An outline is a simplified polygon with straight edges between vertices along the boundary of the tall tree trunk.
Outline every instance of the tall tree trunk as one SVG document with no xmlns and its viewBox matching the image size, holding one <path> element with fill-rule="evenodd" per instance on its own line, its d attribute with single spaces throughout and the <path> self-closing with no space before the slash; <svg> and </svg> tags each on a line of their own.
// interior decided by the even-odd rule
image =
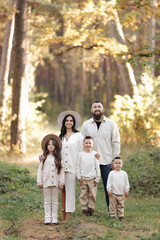
<svg viewBox="0 0 160 240">
<path fill-rule="evenodd" d="M 65 83 L 64 84 L 64 92 L 65 106 L 68 106 L 69 105 L 69 101 L 70 97 L 69 90 L 70 83 L 69 78 L 69 72 L 67 67 L 67 63 L 62 63 L 63 68 L 64 72 Z"/>
<path fill-rule="evenodd" d="M 105 60 L 107 72 L 107 87 L 106 85 L 107 89 L 107 111 L 109 117 L 110 114 L 110 110 L 111 96 L 111 70 L 110 61 L 110 57 L 108 56 L 106 60 Z"/>
<path fill-rule="evenodd" d="M 8 19 L 7 21 L 6 28 L 3 45 L 2 52 L 1 62 L 0 71 L 0 105 L 2 110 L 0 116 L 0 124 L 2 124 L 2 126 L 5 122 L 6 114 L 6 109 L 7 91 L 8 80 L 10 65 L 11 54 L 12 48 L 13 36 L 14 32 L 15 14 L 13 14 L 11 19 Z M 15 0 L 10 0 L 10 4 L 13 8 L 15 4 Z"/>
<path fill-rule="evenodd" d="M 151 5 L 152 7 L 153 13 L 150 20 L 151 31 L 150 32 L 150 44 L 151 42 L 150 47 L 151 45 L 150 49 L 152 52 L 155 48 L 155 41 L 156 25 L 155 11 L 155 7 L 158 7 L 157 0 L 150 0 Z M 150 58 L 151 64 L 151 72 L 154 76 L 155 74 L 154 66 L 153 66 L 155 62 L 155 57 L 154 55 Z"/>
<path fill-rule="evenodd" d="M 82 60 L 83 58 L 82 67 L 82 74 L 81 89 L 80 104 L 80 112 L 82 119 L 83 117 L 83 111 L 84 101 L 84 97 L 86 90 L 86 82 L 87 78 L 86 73 L 86 64 L 85 55 L 85 51 L 86 50 L 82 49 Z"/>
<path fill-rule="evenodd" d="M 116 58 L 115 60 L 116 60 L 119 71 L 121 78 L 121 80 L 120 78 L 123 88 L 123 89 L 125 93 L 126 94 L 130 95 L 129 86 L 129 84 L 126 78 L 124 73 L 125 73 L 124 65 L 121 63 L 120 59 Z"/>
<path fill-rule="evenodd" d="M 127 62 L 126 65 L 126 67 L 128 71 L 129 76 L 133 91 L 134 94 L 137 99 L 138 102 L 140 102 L 139 91 L 138 89 L 136 80 L 134 74 L 133 69 L 130 63 Z M 127 46 L 126 41 L 123 31 L 119 18 L 118 13 L 116 9 L 116 0 L 112 0 L 112 2 L 115 7 L 113 12 L 114 14 L 114 19 L 117 31 L 120 37 L 122 42 Z M 127 58 L 128 57 L 124 56 L 124 59 L 127 60 Z"/>
<path fill-rule="evenodd" d="M 73 60 L 71 64 L 72 64 L 72 70 L 70 71 L 72 71 L 71 75 L 72 73 L 71 78 L 72 85 L 71 88 L 71 103 L 73 104 L 71 104 L 73 111 L 75 108 L 75 98 L 76 100 L 75 95 L 75 74 L 76 70 L 75 61 L 75 53 L 73 50 L 73 57 L 72 55 Z"/>
<path fill-rule="evenodd" d="M 25 26 L 27 6 L 26 0 L 17 0 L 16 3 L 16 7 L 18 11 L 15 16 L 15 25 L 14 46 L 14 56 L 13 77 L 12 99 L 12 112 L 11 133 L 11 150 L 13 150 L 15 146 L 23 152 L 25 152 L 26 145 L 25 144 L 25 96 L 25 77 L 24 79 L 25 73 L 25 45 L 24 47 L 25 39 Z"/>
<path fill-rule="evenodd" d="M 64 104 L 65 106 L 64 101 L 64 97 L 62 91 L 62 87 L 60 73 L 60 61 L 58 57 L 55 57 L 55 66 L 54 71 L 55 69 L 55 75 L 56 87 L 58 94 L 57 98 L 58 102 L 59 102 L 63 105 L 62 106 L 64 110 Z"/>
</svg>

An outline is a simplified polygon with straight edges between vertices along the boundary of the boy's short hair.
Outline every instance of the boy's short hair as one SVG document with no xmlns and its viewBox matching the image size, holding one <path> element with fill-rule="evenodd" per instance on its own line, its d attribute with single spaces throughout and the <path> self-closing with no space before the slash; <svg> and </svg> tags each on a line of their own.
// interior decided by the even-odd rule
<svg viewBox="0 0 160 240">
<path fill-rule="evenodd" d="M 103 102 L 99 100 L 96 100 L 91 103 L 91 107 L 92 109 L 92 105 L 95 103 L 101 103 L 103 106 Z"/>
<path fill-rule="evenodd" d="M 112 161 L 113 164 L 114 160 L 119 159 L 123 160 L 122 159 L 120 156 L 116 156 L 118 157 L 115 157 Z"/>
<path fill-rule="evenodd" d="M 90 136 L 85 136 L 83 140 L 83 142 L 87 139 L 92 139 L 92 140 L 94 139 Z"/>
</svg>

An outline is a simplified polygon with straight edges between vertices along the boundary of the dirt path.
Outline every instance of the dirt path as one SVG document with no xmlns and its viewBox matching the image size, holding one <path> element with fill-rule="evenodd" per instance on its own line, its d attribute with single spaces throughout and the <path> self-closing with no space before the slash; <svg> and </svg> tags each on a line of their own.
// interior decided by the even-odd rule
<svg viewBox="0 0 160 240">
<path fill-rule="evenodd" d="M 59 222 L 61 223 L 59 225 L 55 225 L 45 226 L 43 221 L 38 220 L 34 219 L 27 219 L 23 224 L 21 229 L 20 238 L 24 240 L 31 240 L 35 239 L 40 240 L 56 240 L 77 239 L 98 239 L 104 232 L 106 230 L 104 226 L 93 223 L 86 222 L 74 224 L 74 226 L 70 226 L 66 223 Z"/>
</svg>

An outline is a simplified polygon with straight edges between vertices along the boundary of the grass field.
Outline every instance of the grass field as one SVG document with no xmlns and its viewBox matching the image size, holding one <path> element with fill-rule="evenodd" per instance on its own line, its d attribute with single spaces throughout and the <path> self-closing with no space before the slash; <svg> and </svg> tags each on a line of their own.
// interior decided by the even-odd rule
<svg viewBox="0 0 160 240">
<path fill-rule="evenodd" d="M 80 189 L 78 183 L 76 189 L 76 210 L 68 222 L 64 223 L 61 222 L 61 207 L 59 203 L 59 218 L 60 224 L 56 226 L 44 226 L 43 194 L 41 190 L 36 187 L 36 175 L 38 164 L 37 155 L 33 153 L 27 157 L 25 156 L 2 156 L 0 163 L 0 231 L 1 239 L 38 239 L 44 239 L 48 240 L 55 239 L 72 239 L 77 240 L 84 239 L 88 240 L 93 239 L 117 240 L 118 239 L 128 240 L 132 239 L 149 240 L 156 240 L 160 239 L 160 202 L 158 197 L 146 196 L 135 194 L 131 192 L 125 203 L 125 221 L 113 220 L 109 219 L 108 213 L 106 209 L 103 186 L 101 180 L 98 186 L 97 200 L 95 214 L 89 217 L 82 216 L 79 200 Z M 18 165 L 11 165 L 16 161 Z"/>
</svg>

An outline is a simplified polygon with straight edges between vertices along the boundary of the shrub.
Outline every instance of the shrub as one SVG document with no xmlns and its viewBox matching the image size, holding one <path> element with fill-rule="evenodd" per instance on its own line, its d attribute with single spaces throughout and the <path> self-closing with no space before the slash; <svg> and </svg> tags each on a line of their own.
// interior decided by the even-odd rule
<svg viewBox="0 0 160 240">
<path fill-rule="evenodd" d="M 154 148 L 151 150 L 142 150 L 136 151 L 133 155 L 129 156 L 129 157 L 124 166 L 125 171 L 128 173 L 130 183 L 131 191 L 135 192 L 136 193 L 140 193 L 144 195 L 158 195 L 160 192 L 160 149 L 158 148 Z"/>
<path fill-rule="evenodd" d="M 115 100 L 113 104 L 113 113 L 111 118 L 117 122 L 120 131 L 121 139 L 122 144 L 134 144 L 132 143 L 141 144 L 147 144 L 157 146 L 160 144 L 160 126 L 159 124 L 160 120 L 160 116 L 159 111 L 160 113 L 159 101 L 160 89 L 159 78 L 154 78 L 147 72 L 142 75 L 141 82 L 138 86 L 140 97 L 138 100 L 134 95 L 132 98 L 128 95 L 120 96 L 119 95 L 115 96 Z"/>
<path fill-rule="evenodd" d="M 0 194 L 2 194 L 6 193 L 10 191 L 15 191 L 22 187 L 27 188 L 29 183 L 29 185 L 31 185 L 35 183 L 35 180 L 30 177 L 29 175 L 29 171 L 26 169 L 21 169 L 17 166 L 16 165 L 12 165 L 1 163 L 0 164 Z"/>
</svg>

